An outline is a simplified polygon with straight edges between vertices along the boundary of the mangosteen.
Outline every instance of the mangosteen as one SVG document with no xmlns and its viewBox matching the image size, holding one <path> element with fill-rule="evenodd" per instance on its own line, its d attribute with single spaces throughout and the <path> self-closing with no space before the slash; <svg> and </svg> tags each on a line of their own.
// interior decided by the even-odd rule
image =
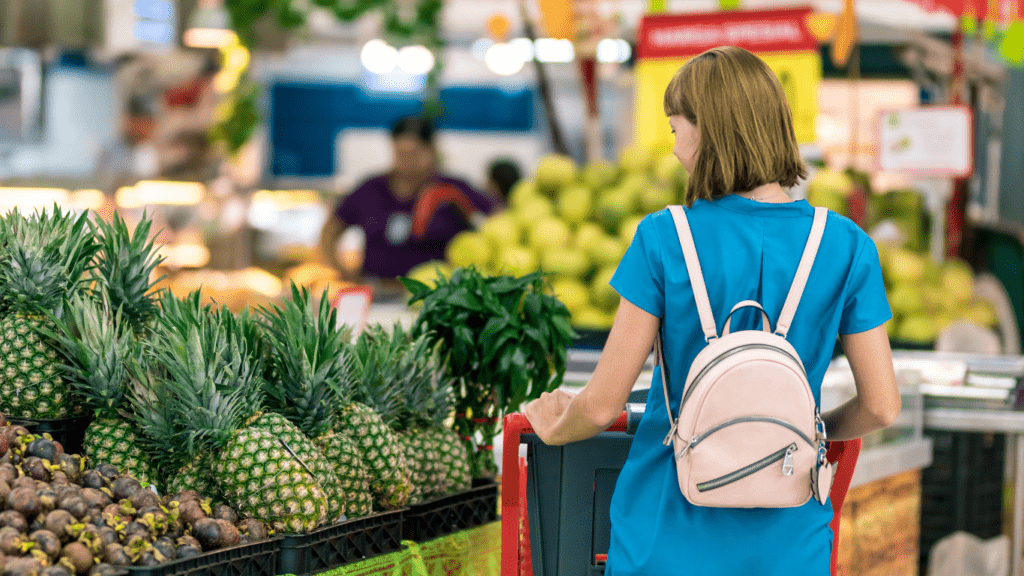
<svg viewBox="0 0 1024 576">
<path fill-rule="evenodd" d="M 62 558 L 67 558 L 77 573 L 81 574 L 87 572 L 93 565 L 93 554 L 86 545 L 80 542 L 72 542 L 63 547 Z"/>
<path fill-rule="evenodd" d="M 38 576 L 44 569 L 41 563 L 37 559 L 30 557 L 10 558 L 3 567 L 2 576 Z"/>
<path fill-rule="evenodd" d="M 246 518 L 237 523 L 238 530 L 247 536 L 250 542 L 256 542 L 264 540 L 269 537 L 269 526 L 265 523 L 253 518 Z"/>
<path fill-rule="evenodd" d="M 7 454 L 9 447 L 9 442 L 6 436 L 0 435 L 0 454 Z"/>
<path fill-rule="evenodd" d="M 101 552 L 103 547 L 102 538 L 99 532 L 99 528 L 92 525 L 84 525 L 81 530 L 77 535 L 77 540 L 86 545 L 96 556 Z"/>
<path fill-rule="evenodd" d="M 115 501 L 119 501 L 123 499 L 128 499 L 137 491 L 142 489 L 141 484 L 135 479 L 129 476 L 122 475 L 115 478 L 111 484 L 111 488 Z"/>
<path fill-rule="evenodd" d="M 44 568 L 44 569 L 40 576 L 73 576 L 73 573 L 64 566 L 60 564 L 55 564 Z"/>
<path fill-rule="evenodd" d="M 32 518 L 39 514 L 41 509 L 39 501 L 33 488 L 19 487 L 12 490 L 8 496 L 7 501 L 8 508 L 20 512 L 25 518 Z"/>
<path fill-rule="evenodd" d="M 48 530 L 43 529 L 32 532 L 29 536 L 30 540 L 35 543 L 35 549 L 43 551 L 48 556 L 51 561 L 56 560 L 60 555 L 62 547 L 60 538 L 54 533 Z"/>
<path fill-rule="evenodd" d="M 82 486 L 86 488 L 99 489 L 105 487 L 108 483 L 107 479 L 95 470 L 89 470 L 82 475 L 81 482 Z"/>
<path fill-rule="evenodd" d="M 175 495 L 172 499 L 182 503 L 191 500 L 199 501 L 202 500 L 202 496 L 198 492 L 194 490 L 184 490 Z"/>
<path fill-rule="evenodd" d="M 92 488 L 82 488 L 80 494 L 90 508 L 94 507 L 103 508 L 112 503 L 112 500 L 100 490 Z"/>
<path fill-rule="evenodd" d="M 152 567 L 161 564 L 161 560 L 157 557 L 159 553 L 154 549 L 146 550 L 141 553 L 135 562 L 135 566 Z"/>
<path fill-rule="evenodd" d="M 169 519 L 166 531 L 165 531 L 164 535 L 170 538 L 175 539 L 180 538 L 185 532 L 185 527 L 183 522 L 179 519 L 175 519 L 173 520 Z"/>
<path fill-rule="evenodd" d="M 0 480 L 0 509 L 5 505 L 7 497 L 12 489 L 10 485 L 4 480 Z"/>
<path fill-rule="evenodd" d="M 61 452 L 52 440 L 44 438 L 36 438 L 30 442 L 26 448 L 26 456 L 33 457 L 37 457 L 50 462 L 54 462 Z"/>
<path fill-rule="evenodd" d="M 83 498 L 75 496 L 65 498 L 61 503 L 60 508 L 69 512 L 78 519 L 82 519 L 88 514 L 89 506 Z"/>
<path fill-rule="evenodd" d="M 177 556 L 175 542 L 170 538 L 162 537 L 156 539 L 153 544 L 154 548 L 164 557 L 164 561 L 170 561 L 175 560 Z"/>
<path fill-rule="evenodd" d="M 27 457 L 22 464 L 22 468 L 26 475 L 38 481 L 49 482 L 51 479 L 50 471 L 47 466 L 47 462 L 37 457 Z"/>
<path fill-rule="evenodd" d="M 41 513 L 45 514 L 57 508 L 57 494 L 49 484 L 46 487 L 37 489 L 36 494 L 40 502 Z"/>
<path fill-rule="evenodd" d="M 121 532 L 122 541 L 124 541 L 132 536 L 138 536 L 148 540 L 151 534 L 149 528 L 143 524 L 135 521 L 129 521 Z"/>
<path fill-rule="evenodd" d="M 24 532 L 27 534 L 35 531 L 45 529 L 45 523 L 44 525 L 45 516 L 44 514 L 40 514 L 33 518 L 29 522 L 28 530 Z"/>
<path fill-rule="evenodd" d="M 59 470 L 65 474 L 70 482 L 78 482 L 82 477 L 82 461 L 80 456 L 67 454 L 60 454 L 55 462 Z"/>
<path fill-rule="evenodd" d="M 190 500 L 181 503 L 178 508 L 179 516 L 187 525 L 195 525 L 198 520 L 207 518 L 206 514 L 198 500 Z"/>
<path fill-rule="evenodd" d="M 13 464 L 8 463 L 0 464 L 0 479 L 9 485 L 11 485 L 18 476 L 17 471 Z"/>
<path fill-rule="evenodd" d="M 119 538 L 116 531 L 108 526 L 103 525 L 97 528 L 100 540 L 104 545 L 119 542 Z"/>
<path fill-rule="evenodd" d="M 54 488 L 58 488 L 67 486 L 71 484 L 67 477 L 63 472 L 58 470 L 54 471 L 51 471 L 51 479 L 50 483 Z"/>
<path fill-rule="evenodd" d="M 121 515 L 121 507 L 117 504 L 112 504 L 108 505 L 102 509 L 102 516 L 107 517 L 107 516 L 120 517 Z"/>
<path fill-rule="evenodd" d="M 9 526 L 15 528 L 20 532 L 28 532 L 28 522 L 24 515 L 14 510 L 8 510 L 0 513 L 0 527 L 5 527 Z"/>
<path fill-rule="evenodd" d="M 70 526 L 76 523 L 76 518 L 66 510 L 59 509 L 51 512 L 47 515 L 44 521 L 44 525 L 46 529 L 60 537 L 62 541 L 66 542 L 71 539 Z"/>
<path fill-rule="evenodd" d="M 124 547 L 117 543 L 113 543 L 105 545 L 102 558 L 105 563 L 118 566 L 129 566 L 132 564 L 132 560 Z"/>
<path fill-rule="evenodd" d="M 123 573 L 114 566 L 104 563 L 93 565 L 93 567 L 88 571 L 88 576 L 117 576 Z"/>
<path fill-rule="evenodd" d="M 95 467 L 95 470 L 111 482 L 119 476 L 119 472 L 116 466 L 109 463 L 101 463 Z"/>
<path fill-rule="evenodd" d="M 234 526 L 226 521 L 208 518 L 198 520 L 193 527 L 192 533 L 205 549 L 220 549 L 238 544 L 240 540 L 240 534 Z"/>
<path fill-rule="evenodd" d="M 216 505 L 213 510 L 212 518 L 225 520 L 233 524 L 238 521 L 238 517 L 235 511 L 231 507 L 224 504 Z"/>
<path fill-rule="evenodd" d="M 23 488 L 27 488 L 31 489 L 35 491 L 37 484 L 36 480 L 26 475 L 22 475 L 14 480 L 10 485 L 12 489 Z"/>
<path fill-rule="evenodd" d="M 129 499 L 135 508 L 140 509 L 150 506 L 160 507 L 160 498 L 152 490 L 145 488 L 141 488 L 130 495 Z"/>
<path fill-rule="evenodd" d="M 19 556 L 23 555 L 23 548 L 24 540 L 22 532 L 12 527 L 9 526 L 0 528 L 0 552 L 2 552 L 7 556 Z"/>
</svg>

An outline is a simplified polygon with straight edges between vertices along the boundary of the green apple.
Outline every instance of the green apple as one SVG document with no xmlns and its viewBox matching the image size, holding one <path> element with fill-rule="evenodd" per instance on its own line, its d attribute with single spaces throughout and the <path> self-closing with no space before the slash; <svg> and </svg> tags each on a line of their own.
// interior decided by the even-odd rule
<svg viewBox="0 0 1024 576">
<path fill-rule="evenodd" d="M 601 268 L 596 272 L 589 286 L 590 294 L 590 301 L 593 306 L 601 310 L 608 311 L 612 311 L 617 308 L 619 301 L 619 294 L 611 287 L 610 282 L 616 270 L 617 265 L 609 265 Z"/>
<path fill-rule="evenodd" d="M 670 188 L 658 185 L 648 187 L 643 190 L 640 196 L 640 209 L 642 213 L 647 214 L 659 211 L 671 204 L 675 203 L 675 194 Z"/>
<path fill-rule="evenodd" d="M 494 266 L 494 270 L 503 274 L 508 274 L 519 277 L 538 271 L 539 266 L 538 257 L 534 251 L 528 248 L 521 246 L 511 246 L 502 250 L 497 259 Z"/>
<path fill-rule="evenodd" d="M 572 278 L 558 278 L 552 282 L 552 289 L 555 297 L 565 305 L 571 314 L 575 315 L 578 311 L 588 307 L 589 301 L 589 292 L 587 287 L 582 281 Z"/>
<path fill-rule="evenodd" d="M 446 247 L 446 259 L 455 267 L 484 266 L 489 262 L 493 255 L 491 244 L 483 234 L 475 231 L 464 231 L 453 237 Z"/>
<path fill-rule="evenodd" d="M 593 203 L 593 197 L 591 191 L 586 186 L 579 184 L 572 184 L 563 189 L 558 196 L 556 203 L 558 212 L 561 217 L 567 221 L 573 223 L 579 223 L 588 219 L 591 215 Z"/>
<path fill-rule="evenodd" d="M 552 216 L 555 212 L 554 205 L 547 197 L 537 196 L 527 201 L 522 205 L 514 210 L 514 214 L 524 228 L 528 230 L 533 223 L 540 219 Z"/>
<path fill-rule="evenodd" d="M 632 242 L 639 224 L 646 217 L 642 215 L 635 215 L 637 216 L 632 216 L 623 221 L 619 231 L 619 239 L 627 248 Z"/>
<path fill-rule="evenodd" d="M 604 235 L 594 243 L 589 251 L 592 260 L 599 266 L 617 266 L 621 260 L 628 246 L 617 237 L 608 235 Z"/>
<path fill-rule="evenodd" d="M 436 287 L 437 281 L 439 277 L 450 278 L 453 271 L 452 266 L 445 262 L 441 261 L 431 261 L 418 265 L 410 270 L 406 277 L 420 282 L 432 288 Z"/>
<path fill-rule="evenodd" d="M 564 248 L 569 246 L 572 235 L 570 227 L 564 221 L 552 216 L 539 219 L 527 229 L 527 238 L 529 246 L 541 253 L 551 248 Z"/>
<path fill-rule="evenodd" d="M 944 293 L 953 295 L 958 301 L 965 302 L 970 300 L 973 295 L 973 272 L 969 264 L 960 259 L 949 259 L 941 265 L 940 276 L 940 284 Z"/>
<path fill-rule="evenodd" d="M 886 259 L 887 267 L 884 271 L 894 284 L 906 282 L 913 284 L 921 284 L 926 272 L 926 262 L 927 256 L 917 254 L 902 248 L 895 248 L 889 251 Z"/>
<path fill-rule="evenodd" d="M 592 267 L 591 260 L 585 252 L 579 249 L 571 247 L 552 247 L 542 252 L 540 257 L 541 267 L 544 272 L 556 274 L 563 277 L 578 278 L 586 274 Z"/>
<path fill-rule="evenodd" d="M 520 221 L 511 212 L 502 212 L 490 218 L 477 230 L 490 241 L 495 252 L 506 246 L 521 244 L 523 239 L 523 229 Z"/>
<path fill-rule="evenodd" d="M 888 296 L 889 303 L 894 313 L 897 314 L 908 315 L 920 312 L 925 308 L 925 302 L 922 287 L 914 283 L 898 283 L 890 292 Z"/>
<path fill-rule="evenodd" d="M 608 187 L 614 184 L 619 175 L 619 168 L 614 164 L 605 160 L 596 160 L 587 164 L 582 171 L 581 177 L 582 183 L 592 190 L 597 191 Z"/>
<path fill-rule="evenodd" d="M 614 320 L 614 314 L 603 311 L 597 308 L 588 306 L 572 313 L 571 322 L 574 327 L 586 330 L 590 330 L 601 331 L 610 329 Z"/>
<path fill-rule="evenodd" d="M 673 186 L 677 183 L 678 177 L 678 172 L 685 171 L 678 159 L 673 153 L 661 155 L 654 163 L 653 174 L 657 182 L 666 186 Z"/>
<path fill-rule="evenodd" d="M 567 156 L 558 154 L 548 154 L 541 158 L 538 164 L 535 179 L 539 190 L 544 193 L 552 194 L 575 180 L 577 176 L 577 167 L 574 161 Z"/>
<path fill-rule="evenodd" d="M 634 171 L 645 172 L 651 169 L 654 159 L 654 151 L 649 147 L 635 143 L 625 147 L 620 153 L 618 160 L 620 167 L 628 171 Z"/>
<path fill-rule="evenodd" d="M 938 336 L 939 330 L 936 320 L 932 316 L 926 315 L 911 315 L 903 319 L 896 328 L 896 339 L 904 341 L 923 344 L 934 342 Z"/>
<path fill-rule="evenodd" d="M 637 204 L 636 199 L 620 187 L 605 190 L 599 197 L 595 214 L 597 222 L 610 232 L 615 232 L 624 219 L 634 213 Z"/>
<path fill-rule="evenodd" d="M 603 229 L 595 223 L 591 222 L 584 222 L 579 225 L 576 230 L 573 239 L 573 245 L 589 253 L 590 247 L 596 243 L 605 233 Z"/>
<path fill-rule="evenodd" d="M 513 209 L 517 209 L 529 201 L 542 196 L 534 180 L 526 179 L 522 179 L 513 186 L 509 193 L 509 204 Z"/>
</svg>

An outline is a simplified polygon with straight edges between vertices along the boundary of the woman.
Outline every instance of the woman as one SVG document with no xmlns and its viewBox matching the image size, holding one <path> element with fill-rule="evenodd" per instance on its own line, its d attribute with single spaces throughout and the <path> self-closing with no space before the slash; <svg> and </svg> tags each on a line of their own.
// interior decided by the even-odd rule
<svg viewBox="0 0 1024 576">
<path fill-rule="evenodd" d="M 321 259 L 326 263 L 335 264 L 335 247 L 338 239 L 348 225 L 361 227 L 365 234 L 365 249 L 361 272 L 364 277 L 390 279 L 404 275 L 417 265 L 432 260 L 443 260 L 446 245 L 457 233 L 470 228 L 492 210 L 492 201 L 461 180 L 441 175 L 437 172 L 438 156 L 434 143 L 434 129 L 429 121 L 419 117 L 408 117 L 397 121 L 391 130 L 394 162 L 391 172 L 368 179 L 342 200 L 324 226 L 320 241 Z M 341 266 L 342 270 L 351 275 L 353 271 Z"/>
<path fill-rule="evenodd" d="M 792 201 L 784 191 L 807 174 L 799 156 L 790 112 L 778 79 L 758 57 L 737 47 L 710 49 L 681 68 L 666 89 L 664 107 L 675 138 L 674 152 L 691 176 L 687 190 L 687 214 L 720 332 L 730 306 L 747 298 L 761 302 L 771 318 L 779 314 L 809 233 L 814 209 L 804 201 Z M 704 575 L 793 574 L 826 576 L 830 570 L 832 509 L 813 500 L 798 508 L 747 509 L 696 507 L 680 493 L 671 447 L 661 444 L 670 427 L 662 393 L 652 393 L 617 483 L 610 510 L 612 530 L 606 576 L 669 574 Z M 670 212 L 663 210 L 644 218 L 611 283 L 622 297 L 604 352 L 590 382 L 576 397 L 558 390 L 527 405 L 525 413 L 541 439 L 552 445 L 590 438 L 609 426 L 623 410 L 628 395 L 651 350 L 662 318 L 666 361 L 670 374 L 684 374 L 705 343 L 679 241 Z M 823 416 L 831 440 L 854 439 L 894 422 L 901 405 L 884 324 L 890 317 L 876 248 L 870 238 L 848 219 L 829 212 L 823 238 L 807 286 L 787 338 L 803 359 L 816 402 L 837 334 L 850 361 L 858 396 Z M 677 413 L 684 379 L 670 381 L 671 411 Z M 755 329 L 757 321 L 751 313 L 738 326 Z"/>
</svg>

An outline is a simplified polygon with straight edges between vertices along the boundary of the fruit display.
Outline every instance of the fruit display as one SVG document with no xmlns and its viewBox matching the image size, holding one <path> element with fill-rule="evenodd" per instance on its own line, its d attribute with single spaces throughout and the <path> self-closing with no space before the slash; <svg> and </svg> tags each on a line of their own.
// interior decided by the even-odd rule
<svg viewBox="0 0 1024 576">
<path fill-rule="evenodd" d="M 87 212 L 75 217 L 56 208 L 27 215 L 13 212 L 0 218 L 0 301 L 5 331 L 0 356 L 8 364 L 0 378 L 3 405 L 26 422 L 54 421 L 54 417 L 83 414 L 89 418 L 78 463 L 113 479 L 125 476 L 155 495 L 196 495 L 206 498 L 199 513 L 181 499 L 182 512 L 192 510 L 184 529 L 204 543 L 199 550 L 240 541 L 226 528 L 192 522 L 225 510 L 281 534 L 302 534 L 378 511 L 400 509 L 415 500 L 468 488 L 468 456 L 450 425 L 456 392 L 450 380 L 446 380 L 437 354 L 404 332 L 385 339 L 381 328 L 369 330 L 357 339 L 338 320 L 326 287 L 319 298 L 292 283 L 290 297 L 252 309 L 233 310 L 196 290 L 181 296 L 159 287 L 160 252 L 149 239 L 151 221 L 145 215 L 133 228 L 116 213 L 108 224 Z M 27 460 L 32 468 L 13 475 L 55 476 L 59 466 Z M 126 509 L 120 514 L 128 525 L 134 520 Z M 419 488 L 413 494 L 414 465 Z M 150 551 L 140 544 L 133 554 Z M 152 522 L 140 514 L 138 523 Z"/>
<path fill-rule="evenodd" d="M 0 415 L 0 564 L 3 574 L 14 576 L 71 576 L 78 574 L 109 576 L 122 573 L 119 568 L 129 566 L 150 567 L 220 549 L 263 540 L 270 536 L 267 524 L 240 515 L 228 506 L 218 505 L 194 491 L 161 497 L 133 476 L 121 473 L 109 462 L 87 467 L 84 457 L 64 453 L 62 446 L 47 436 L 32 435 L 24 427 L 10 424 Z"/>
<path fill-rule="evenodd" d="M 510 193 L 509 209 L 493 216 L 476 230 L 461 233 L 448 244 L 445 262 L 429 262 L 411 271 L 408 277 L 430 284 L 438 271 L 447 276 L 456 267 L 474 266 L 491 275 L 504 274 L 522 276 L 538 270 L 548 273 L 555 294 L 570 309 L 572 325 L 578 328 L 604 330 L 610 328 L 618 300 L 607 283 L 629 245 L 642 216 L 682 201 L 687 175 L 681 164 L 666 147 L 643 147 L 634 145 L 622 150 L 617 163 L 601 160 L 579 167 L 568 157 L 551 154 L 539 160 L 533 179 L 520 181 Z"/>
</svg>

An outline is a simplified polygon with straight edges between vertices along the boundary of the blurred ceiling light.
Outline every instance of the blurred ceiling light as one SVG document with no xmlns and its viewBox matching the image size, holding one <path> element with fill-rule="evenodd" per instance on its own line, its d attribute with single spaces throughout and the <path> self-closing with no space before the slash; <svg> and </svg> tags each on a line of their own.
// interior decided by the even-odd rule
<svg viewBox="0 0 1024 576">
<path fill-rule="evenodd" d="M 321 204 L 321 197 L 319 193 L 313 190 L 261 190 L 253 194 L 252 201 L 253 204 L 262 203 L 268 203 L 272 208 L 283 209 L 287 209 Z"/>
<path fill-rule="evenodd" d="M 471 53 L 477 60 L 484 61 L 488 49 L 496 43 L 491 38 L 479 38 L 472 43 L 471 48 Z"/>
<path fill-rule="evenodd" d="M 46 209 L 56 204 L 62 206 L 67 205 L 70 196 L 68 190 L 62 189 L 38 188 L 0 188 L 0 213 L 4 214 L 16 208 L 23 212 L 30 212 L 36 209 Z"/>
<path fill-rule="evenodd" d="M 429 49 L 421 45 L 414 45 L 401 48 L 397 54 L 397 63 L 399 68 L 408 74 L 415 75 L 427 74 L 434 67 L 435 61 L 434 56 Z"/>
<path fill-rule="evenodd" d="M 85 189 L 73 192 L 70 196 L 70 206 L 76 210 L 89 210 L 98 211 L 104 204 L 106 200 L 105 194 L 102 191 L 93 189 Z"/>
<path fill-rule="evenodd" d="M 183 35 L 183 43 L 187 46 L 195 48 L 218 48 L 230 45 L 237 42 L 237 37 L 230 27 L 230 18 L 223 6 L 221 0 L 200 0 L 198 5 L 191 15 L 188 26 Z"/>
<path fill-rule="evenodd" d="M 513 47 L 520 55 L 524 62 L 527 62 L 533 60 L 535 56 L 535 52 L 534 43 L 528 38 L 521 37 L 519 38 L 515 38 L 509 41 L 509 45 Z"/>
<path fill-rule="evenodd" d="M 133 187 L 124 187 L 116 191 L 115 198 L 117 205 L 123 208 L 137 208 L 153 204 L 176 205 L 195 205 L 202 201 L 205 196 L 205 187 L 199 183 L 190 182 L 140 181 Z"/>
<path fill-rule="evenodd" d="M 622 39 L 605 38 L 600 41 L 597 46 L 597 61 L 605 63 L 620 63 L 628 61 L 631 56 L 631 46 L 626 40 Z"/>
<path fill-rule="evenodd" d="M 386 74 L 392 71 L 398 63 L 399 56 L 397 50 L 382 40 L 378 39 L 368 41 L 363 47 L 360 56 L 363 66 L 369 71 L 376 74 Z"/>
<path fill-rule="evenodd" d="M 201 268 L 208 264 L 211 256 L 209 249 L 205 246 L 198 244 L 179 244 L 174 246 L 166 247 L 166 265 L 175 268 Z"/>
<path fill-rule="evenodd" d="M 490 47 L 487 52 L 485 59 L 485 63 L 490 70 L 495 73 L 503 76 L 507 76 L 515 74 L 521 70 L 525 63 L 518 51 L 508 43 L 497 43 Z"/>
<path fill-rule="evenodd" d="M 538 38 L 535 42 L 535 51 L 537 60 L 548 63 L 567 63 L 572 61 L 575 57 L 573 45 L 572 41 L 566 39 L 544 38 Z"/>
</svg>

